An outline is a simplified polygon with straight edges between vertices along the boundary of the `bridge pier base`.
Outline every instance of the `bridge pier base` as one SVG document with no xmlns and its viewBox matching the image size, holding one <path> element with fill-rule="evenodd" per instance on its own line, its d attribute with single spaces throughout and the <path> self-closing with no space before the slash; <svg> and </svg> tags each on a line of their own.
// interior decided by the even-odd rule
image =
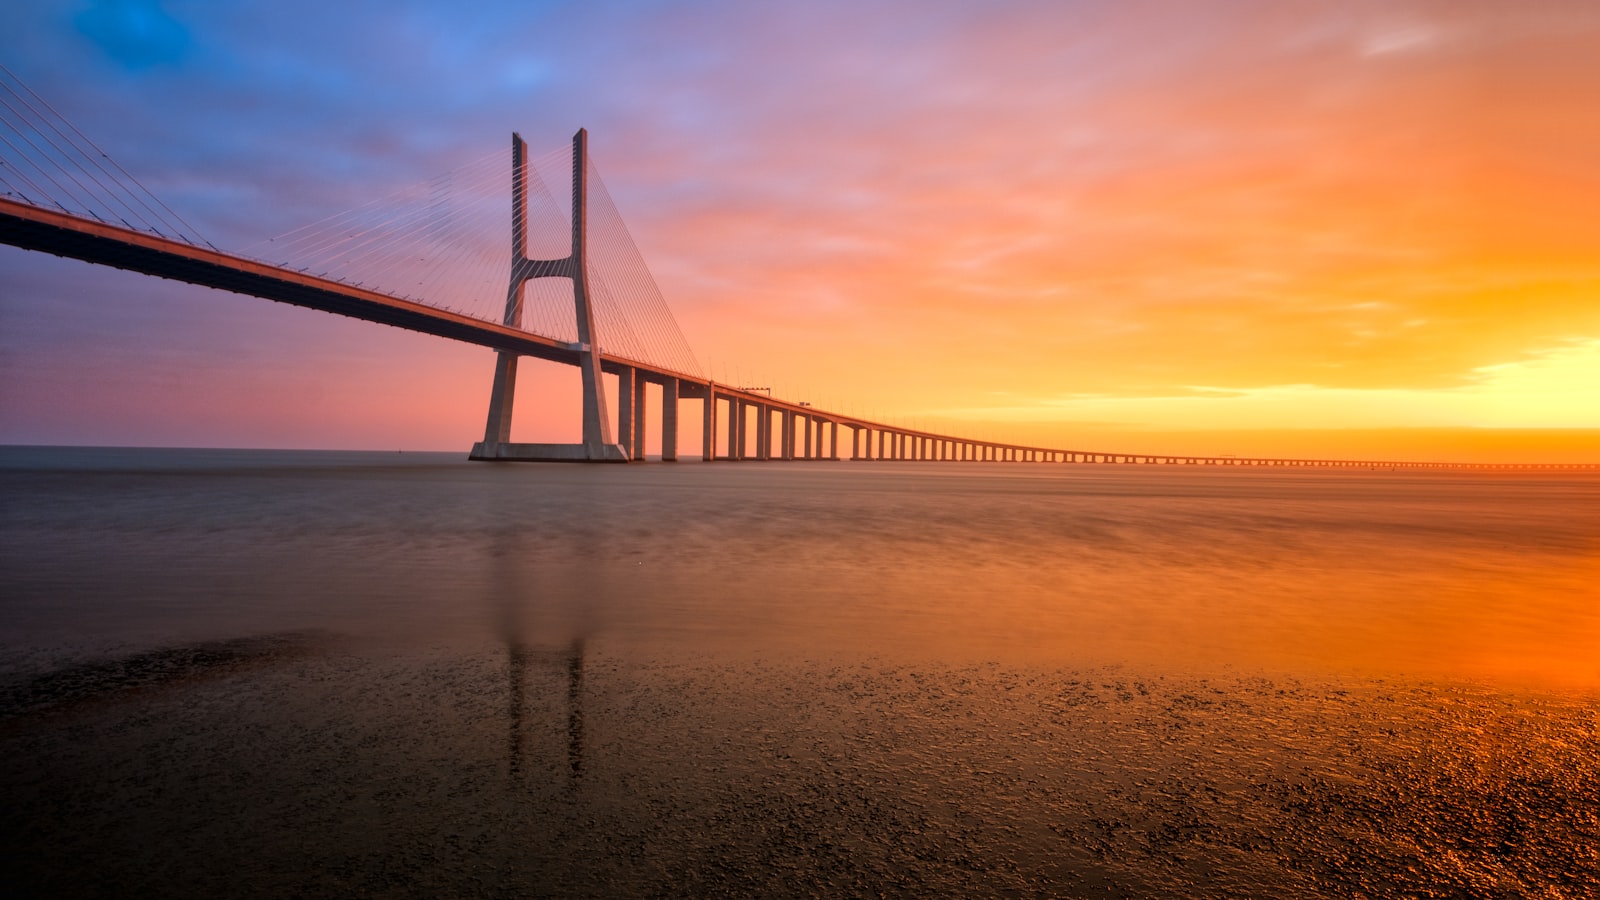
<svg viewBox="0 0 1600 900">
<path fill-rule="evenodd" d="M 608 462 L 625 463 L 630 461 L 626 451 L 618 444 L 603 445 L 601 458 L 591 458 L 585 444 L 526 443 L 506 442 L 480 442 L 475 443 L 469 455 L 469 460 L 480 461 L 562 462 Z"/>
</svg>

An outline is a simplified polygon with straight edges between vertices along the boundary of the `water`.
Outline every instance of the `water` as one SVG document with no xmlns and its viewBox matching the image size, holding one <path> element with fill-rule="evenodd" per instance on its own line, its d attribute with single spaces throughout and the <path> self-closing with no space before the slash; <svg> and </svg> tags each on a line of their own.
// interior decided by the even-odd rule
<svg viewBox="0 0 1600 900">
<path fill-rule="evenodd" d="M 0 449 L 0 725 L 8 880 L 44 893 L 518 895 L 1587 896 L 1600 878 L 1600 477 L 1554 475 L 1264 471 L 1117 466 L 844 463 L 599 466 L 473 465 L 454 455 L 86 450 Z"/>
</svg>

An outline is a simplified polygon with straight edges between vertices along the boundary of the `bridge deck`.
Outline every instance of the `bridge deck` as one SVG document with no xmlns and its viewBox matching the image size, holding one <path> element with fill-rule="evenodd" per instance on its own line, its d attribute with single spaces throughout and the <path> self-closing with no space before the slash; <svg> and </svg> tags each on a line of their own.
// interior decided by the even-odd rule
<svg viewBox="0 0 1600 900">
<path fill-rule="evenodd" d="M 281 267 L 164 237 L 0 198 L 0 242 L 88 262 L 342 315 L 577 367 L 580 353 L 573 345 L 503 325 L 440 309 L 359 286 Z M 1039 461 L 1295 467 L 1482 469 L 1600 469 L 1600 465 L 1536 465 L 1218 457 L 1152 454 L 1114 454 L 972 440 L 877 423 L 718 384 L 699 376 L 602 353 L 602 370 L 613 374 L 627 372 L 654 383 L 676 383 L 678 397 L 752 406 L 866 434 L 868 446 L 861 458 L 872 458 L 871 434 L 892 435 L 898 442 L 891 459 L 956 460 L 989 458 Z M 761 452 L 762 458 L 797 458 L 791 445 L 787 453 Z"/>
</svg>

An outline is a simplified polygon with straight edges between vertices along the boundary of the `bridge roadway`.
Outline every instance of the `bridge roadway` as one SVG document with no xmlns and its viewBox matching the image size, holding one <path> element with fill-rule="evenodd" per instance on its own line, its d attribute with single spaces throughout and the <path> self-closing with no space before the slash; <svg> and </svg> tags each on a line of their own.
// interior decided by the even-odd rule
<svg viewBox="0 0 1600 900">
<path fill-rule="evenodd" d="M 702 400 L 702 438 L 706 460 L 840 460 L 840 429 L 848 429 L 850 460 L 991 461 L 1388 469 L 1600 469 L 1600 465 L 1540 465 L 1138 454 L 1056 449 L 948 436 L 837 414 L 623 357 L 601 353 L 602 371 L 618 376 L 618 440 L 636 460 L 644 457 L 646 383 L 662 387 L 662 459 L 677 460 L 678 426 L 677 399 Z M 164 237 L 0 198 L 0 242 L 88 262 L 329 312 L 568 365 L 579 366 L 579 346 L 351 284 L 291 270 Z"/>
</svg>

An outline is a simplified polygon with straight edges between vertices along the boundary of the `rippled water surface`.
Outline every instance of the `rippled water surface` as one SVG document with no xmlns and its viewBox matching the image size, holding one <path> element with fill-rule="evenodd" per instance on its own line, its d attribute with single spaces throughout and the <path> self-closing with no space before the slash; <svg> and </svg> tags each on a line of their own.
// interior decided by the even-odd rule
<svg viewBox="0 0 1600 900">
<path fill-rule="evenodd" d="M 525 895 L 1590 896 L 1600 884 L 1600 482 L 1592 476 L 1223 470 L 1126 466 L 870 463 L 566 466 L 470 464 L 452 455 L 0 449 L 0 747 L 7 881 L 38 893 Z"/>
</svg>

